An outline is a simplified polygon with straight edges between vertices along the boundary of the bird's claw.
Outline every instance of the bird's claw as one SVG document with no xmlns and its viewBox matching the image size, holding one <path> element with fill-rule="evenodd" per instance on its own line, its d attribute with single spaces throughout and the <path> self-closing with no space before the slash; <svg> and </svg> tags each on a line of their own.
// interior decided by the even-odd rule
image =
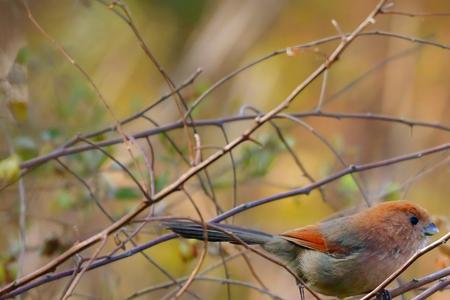
<svg viewBox="0 0 450 300">
<path fill-rule="evenodd" d="M 392 298 L 391 293 L 387 290 L 384 289 L 379 292 L 378 292 L 376 296 L 376 300 L 392 300 Z"/>
</svg>

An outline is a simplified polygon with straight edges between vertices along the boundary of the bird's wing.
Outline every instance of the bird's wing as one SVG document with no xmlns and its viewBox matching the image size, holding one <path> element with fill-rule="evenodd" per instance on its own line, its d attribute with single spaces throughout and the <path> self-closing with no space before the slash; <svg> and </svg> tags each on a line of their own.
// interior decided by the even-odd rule
<svg viewBox="0 0 450 300">
<path fill-rule="evenodd" d="M 292 230 L 281 234 L 280 236 L 285 239 L 302 247 L 330 254 L 345 254 L 349 252 L 349 250 L 334 243 L 328 243 L 325 236 L 322 234 L 317 226 L 312 225 L 301 228 Z"/>
</svg>

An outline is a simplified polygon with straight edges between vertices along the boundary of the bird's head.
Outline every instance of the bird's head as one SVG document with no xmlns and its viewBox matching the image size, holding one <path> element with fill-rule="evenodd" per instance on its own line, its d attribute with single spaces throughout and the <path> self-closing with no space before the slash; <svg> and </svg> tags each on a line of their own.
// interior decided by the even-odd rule
<svg viewBox="0 0 450 300">
<path fill-rule="evenodd" d="M 368 224 L 372 224 L 374 230 L 381 231 L 378 233 L 382 236 L 393 238 L 399 241 L 404 241 L 403 245 L 407 245 L 417 249 L 424 245 L 427 237 L 435 234 L 439 232 L 438 228 L 431 220 L 429 213 L 423 208 L 409 201 L 391 201 L 379 204 L 365 211 L 360 217 L 360 221 Z"/>
</svg>

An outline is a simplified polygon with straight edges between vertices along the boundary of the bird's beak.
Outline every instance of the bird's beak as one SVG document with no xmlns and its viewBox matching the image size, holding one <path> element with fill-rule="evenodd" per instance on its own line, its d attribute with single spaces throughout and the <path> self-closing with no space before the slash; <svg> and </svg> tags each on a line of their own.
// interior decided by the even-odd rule
<svg viewBox="0 0 450 300">
<path fill-rule="evenodd" d="M 432 223 L 428 224 L 428 225 L 424 227 L 424 232 L 426 236 L 431 236 L 439 232 L 439 229 L 437 227 L 434 223 Z"/>
</svg>

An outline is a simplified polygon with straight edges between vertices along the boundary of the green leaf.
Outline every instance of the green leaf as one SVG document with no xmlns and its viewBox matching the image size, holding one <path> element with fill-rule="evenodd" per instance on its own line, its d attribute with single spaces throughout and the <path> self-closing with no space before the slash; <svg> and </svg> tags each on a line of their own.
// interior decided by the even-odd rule
<svg viewBox="0 0 450 300">
<path fill-rule="evenodd" d="M 24 47 L 20 49 L 17 54 L 16 59 L 15 58 L 16 63 L 24 65 L 28 62 L 29 58 L 29 49 L 26 47 Z"/>
<path fill-rule="evenodd" d="M 44 141 L 51 141 L 57 138 L 62 136 L 62 132 L 58 129 L 56 128 L 51 128 L 42 132 L 41 137 Z"/>
<path fill-rule="evenodd" d="M 0 182 L 2 185 L 7 184 L 13 182 L 19 178 L 20 174 L 20 160 L 18 154 L 14 154 L 5 159 L 0 161 Z"/>
<path fill-rule="evenodd" d="M 6 282 L 7 276 L 6 266 L 1 260 L 0 263 L 0 284 L 4 284 Z"/>
<path fill-rule="evenodd" d="M 155 188 L 156 192 L 158 192 L 164 188 L 167 184 L 169 181 L 169 175 L 168 173 L 164 173 L 155 178 Z"/>
<path fill-rule="evenodd" d="M 119 200 L 128 200 L 139 199 L 141 196 L 139 192 L 135 189 L 130 187 L 121 187 L 117 189 L 116 189 L 114 193 L 114 198 L 118 199 Z"/>
<path fill-rule="evenodd" d="M 332 139 L 331 143 L 334 149 L 339 153 L 343 153 L 345 145 L 345 142 L 342 136 L 341 135 L 337 135 Z"/>
<path fill-rule="evenodd" d="M 388 201 L 399 200 L 401 195 L 400 194 L 401 187 L 398 183 L 394 182 L 391 182 L 387 187 L 384 193 L 383 194 L 383 200 Z"/>
<path fill-rule="evenodd" d="M 107 136 L 104 134 L 100 134 L 95 136 L 91 139 L 95 142 L 98 142 L 106 140 Z"/>
<path fill-rule="evenodd" d="M 346 175 L 340 178 L 339 183 L 340 190 L 346 193 L 351 193 L 357 191 L 358 187 L 353 177 L 349 174 L 350 175 Z"/>
<path fill-rule="evenodd" d="M 65 209 L 69 209 L 74 207 L 76 203 L 71 194 L 65 191 L 60 191 L 56 198 L 58 204 L 61 208 Z"/>
<path fill-rule="evenodd" d="M 27 160 L 32 158 L 38 155 L 38 151 L 36 143 L 29 137 L 25 136 L 21 136 L 16 138 L 14 142 L 15 146 L 15 150 L 22 160 Z"/>
<path fill-rule="evenodd" d="M 252 146 L 248 146 L 243 149 L 243 153 L 241 158 L 243 167 L 246 172 L 251 176 L 256 177 L 261 177 L 267 174 L 271 167 L 273 162 L 276 158 L 279 153 L 285 149 L 283 145 L 276 137 L 272 136 L 265 135 L 260 138 L 264 148 Z"/>
<path fill-rule="evenodd" d="M 23 122 L 27 120 L 28 118 L 28 101 L 24 99 L 12 98 L 7 102 L 8 111 L 9 110 L 11 114 L 17 122 Z"/>
</svg>

